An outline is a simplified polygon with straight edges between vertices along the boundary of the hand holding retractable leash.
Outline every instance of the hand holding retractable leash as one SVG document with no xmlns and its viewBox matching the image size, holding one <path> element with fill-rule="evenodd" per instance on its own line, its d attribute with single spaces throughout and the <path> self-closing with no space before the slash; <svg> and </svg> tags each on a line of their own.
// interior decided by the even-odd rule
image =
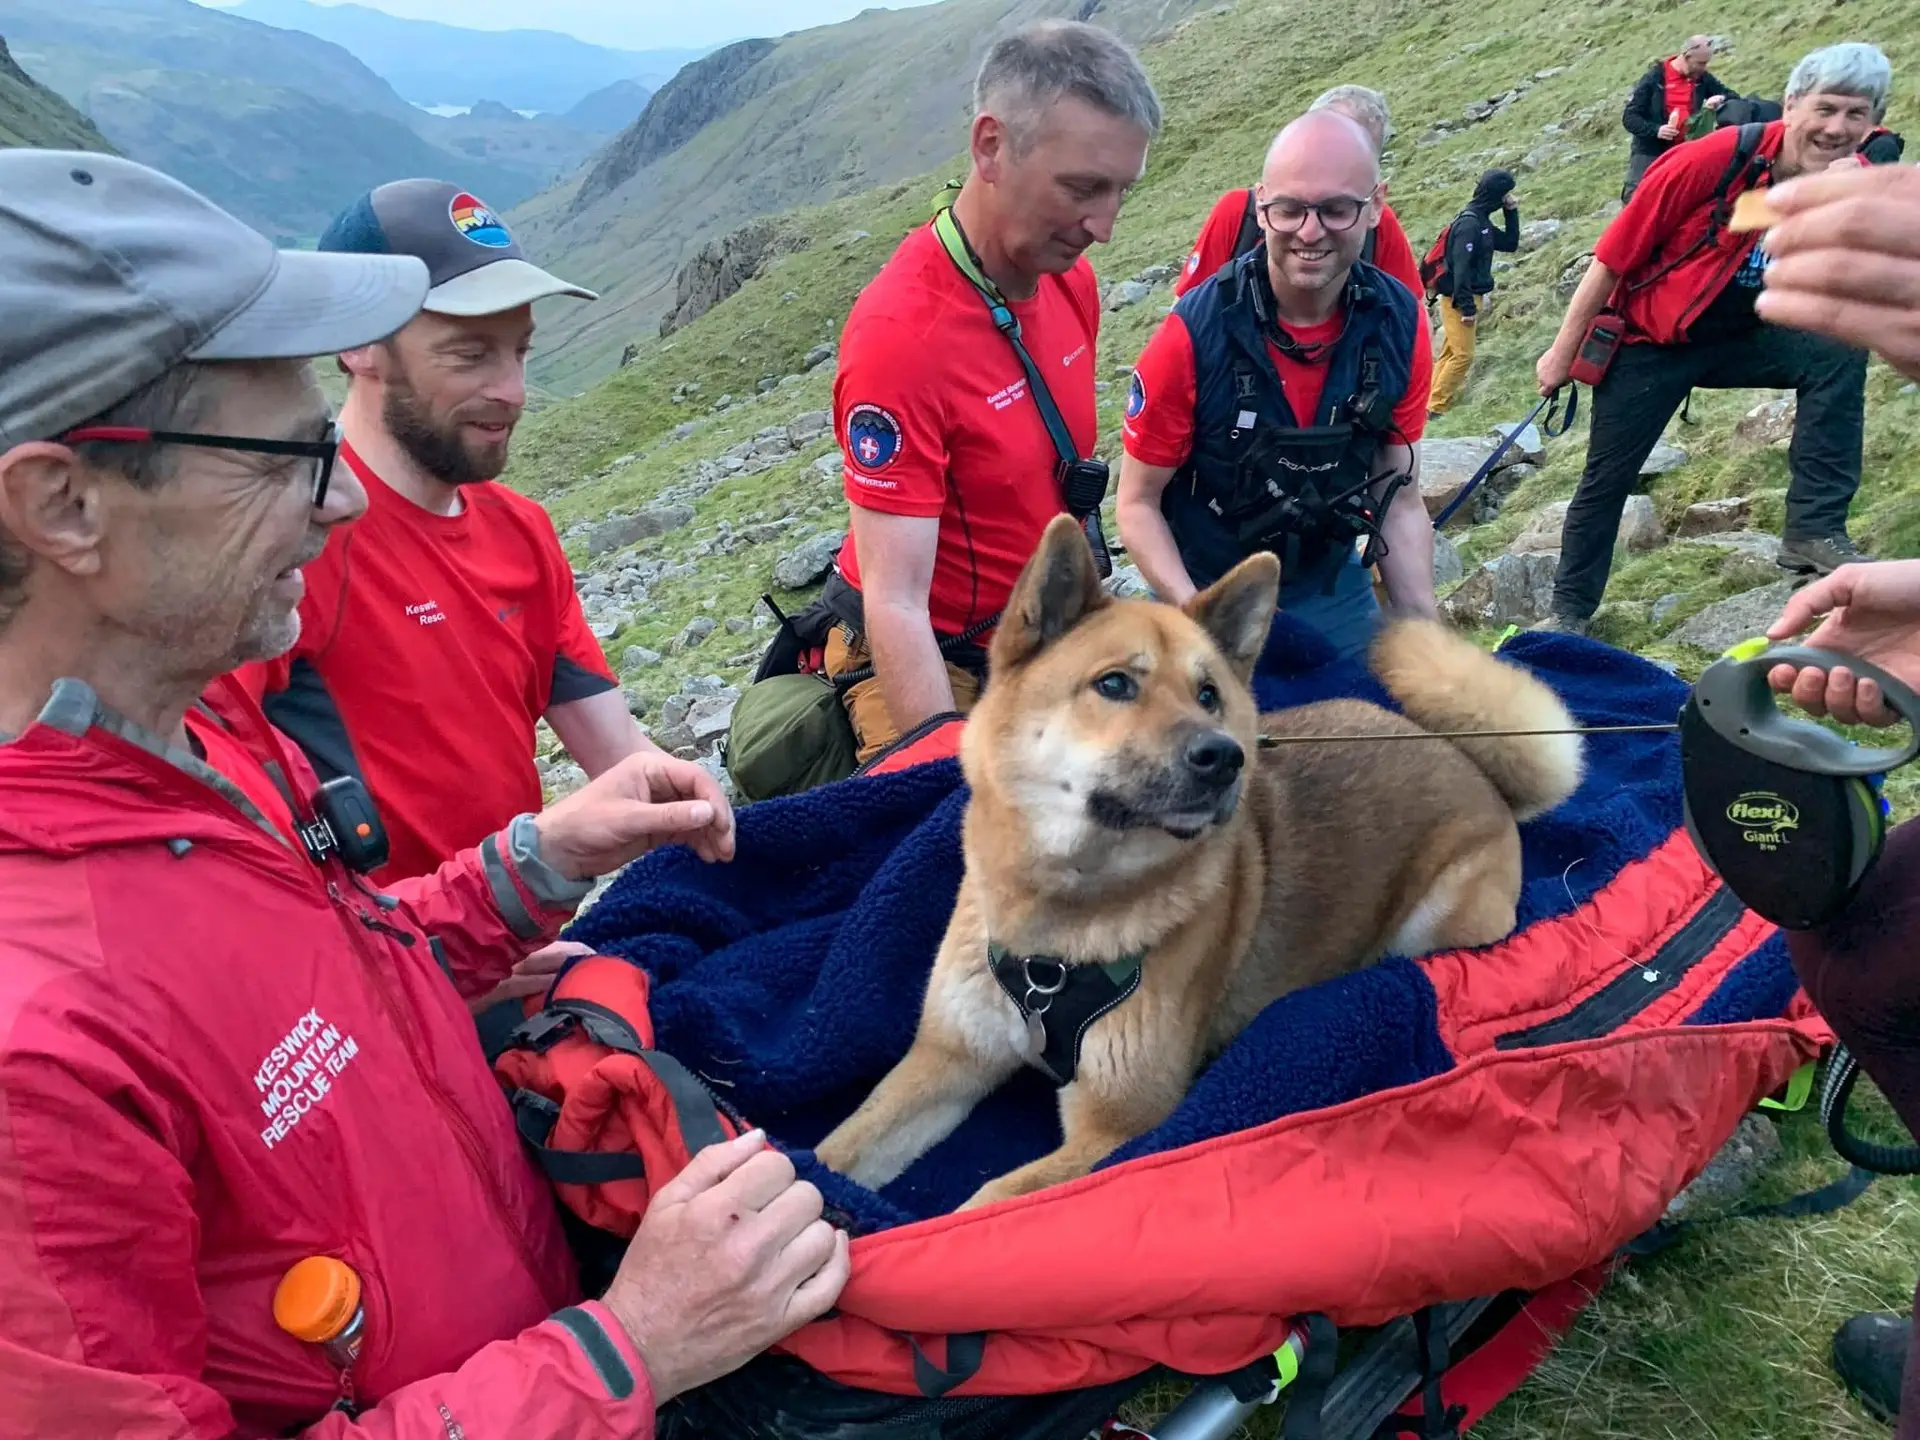
<svg viewBox="0 0 1920 1440">
<path fill-rule="evenodd" d="M 1769 639 L 1785 640 L 1805 629 L 1817 617 L 1822 621 L 1805 644 L 1841 651 L 1875 664 L 1911 686 L 1920 688 L 1920 560 L 1845 566 L 1793 595 L 1768 633 Z M 1776 691 L 1790 694 L 1803 709 L 1850 724 L 1891 725 L 1899 719 L 1887 706 L 1874 679 L 1856 677 L 1845 667 L 1792 669 L 1781 665 L 1769 677 Z"/>
</svg>

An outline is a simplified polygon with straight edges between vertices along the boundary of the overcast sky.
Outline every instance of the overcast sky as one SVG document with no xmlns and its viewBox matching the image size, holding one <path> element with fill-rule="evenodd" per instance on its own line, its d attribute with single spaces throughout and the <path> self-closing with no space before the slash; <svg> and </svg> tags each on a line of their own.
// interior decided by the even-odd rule
<svg viewBox="0 0 1920 1440">
<path fill-rule="evenodd" d="M 630 49 L 679 48 L 719 43 L 743 38 L 770 36 L 847 19 L 867 8 L 906 8 L 932 0 L 721 0 L 684 0 L 359 0 L 391 14 L 480 29 L 556 29 L 596 43 Z"/>
</svg>

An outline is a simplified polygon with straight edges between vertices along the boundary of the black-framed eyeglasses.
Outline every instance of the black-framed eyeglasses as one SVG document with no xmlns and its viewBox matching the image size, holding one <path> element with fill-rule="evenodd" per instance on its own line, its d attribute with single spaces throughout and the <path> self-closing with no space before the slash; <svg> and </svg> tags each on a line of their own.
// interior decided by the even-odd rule
<svg viewBox="0 0 1920 1440">
<path fill-rule="evenodd" d="M 1330 232 L 1343 232 L 1352 228 L 1373 198 L 1374 192 L 1362 197 L 1335 196 L 1316 202 L 1303 201 L 1292 197 L 1279 196 L 1263 202 L 1260 208 L 1270 227 L 1278 233 L 1291 233 L 1300 229 L 1309 213 L 1315 214 L 1324 229 Z"/>
<path fill-rule="evenodd" d="M 76 428 L 57 437 L 60 444 L 72 445 L 87 443 L 119 443 L 176 445 L 303 458 L 311 461 L 311 504 L 316 508 L 323 506 L 342 437 L 337 422 L 330 425 L 326 438 L 318 440 L 286 440 L 161 431 L 135 427 L 94 426 Z"/>
</svg>

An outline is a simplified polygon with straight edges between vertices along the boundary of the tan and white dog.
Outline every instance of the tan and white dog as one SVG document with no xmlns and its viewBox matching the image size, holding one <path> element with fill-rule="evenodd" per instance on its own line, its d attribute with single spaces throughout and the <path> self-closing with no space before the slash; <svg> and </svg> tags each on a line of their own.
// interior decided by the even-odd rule
<svg viewBox="0 0 1920 1440">
<path fill-rule="evenodd" d="M 961 761 L 972 792 L 964 824 L 965 877 L 932 972 L 916 1037 L 907 1055 L 817 1151 L 824 1164 L 871 1188 L 892 1181 L 1025 1063 L 1076 1055 L 1060 1093 L 1061 1147 L 983 1186 L 966 1204 L 985 1204 L 1079 1177 L 1118 1146 L 1161 1123 L 1181 1101 L 1198 1069 L 1278 996 L 1359 968 L 1383 956 L 1489 944 L 1513 931 L 1522 870 L 1517 822 L 1561 804 L 1578 786 L 1584 760 L 1578 736 L 1259 746 L 1259 737 L 1571 728 L 1573 719 L 1547 686 L 1431 620 L 1392 620 L 1377 635 L 1370 664 L 1405 716 L 1366 702 L 1336 699 L 1261 716 L 1248 687 L 1277 603 L 1279 563 L 1266 553 L 1247 560 L 1184 607 L 1107 597 L 1076 524 L 1055 520 L 1019 579 L 990 650 L 991 682 L 965 730 Z M 1094 967 L 1126 978 L 1127 994 L 1074 1035 L 1046 1034 L 1044 1012 L 1064 975 Z"/>
</svg>

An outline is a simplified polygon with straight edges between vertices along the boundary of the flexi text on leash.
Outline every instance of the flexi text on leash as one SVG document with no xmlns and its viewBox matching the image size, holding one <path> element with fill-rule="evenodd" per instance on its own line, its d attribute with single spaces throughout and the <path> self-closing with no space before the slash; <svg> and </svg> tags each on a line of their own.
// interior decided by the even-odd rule
<svg viewBox="0 0 1920 1440">
<path fill-rule="evenodd" d="M 1920 756 L 1920 696 L 1891 674 L 1849 655 L 1802 645 L 1772 646 L 1761 636 L 1735 646 L 1700 674 L 1675 722 L 1536 729 L 1384 732 L 1357 734 L 1260 736 L 1261 750 L 1294 745 L 1411 740 L 1460 740 L 1678 732 L 1686 827 L 1702 856 L 1743 905 L 1785 930 L 1809 930 L 1836 916 L 1851 900 L 1882 850 L 1890 807 L 1879 790 L 1884 776 Z M 1888 705 L 1914 732 L 1903 746 L 1862 747 L 1810 720 L 1791 718 L 1778 708 L 1766 676 L 1781 664 L 1830 670 L 1843 666 L 1879 685 Z"/>
</svg>

